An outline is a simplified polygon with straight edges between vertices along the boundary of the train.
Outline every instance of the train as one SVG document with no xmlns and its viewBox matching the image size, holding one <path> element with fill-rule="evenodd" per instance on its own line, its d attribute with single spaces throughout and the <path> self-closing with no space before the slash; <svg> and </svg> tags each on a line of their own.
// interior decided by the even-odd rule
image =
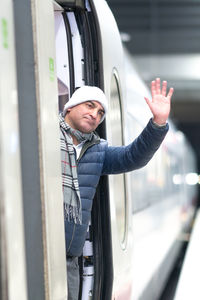
<svg viewBox="0 0 200 300">
<path fill-rule="evenodd" d="M 98 127 L 98 132 L 101 137 L 107 139 L 110 145 L 126 145 L 138 136 L 152 116 L 144 100 L 144 96 L 151 97 L 149 89 L 141 78 L 133 61 L 134 56 L 129 54 L 122 43 L 118 27 L 107 2 L 103 0 L 36 0 L 24 1 L 1 0 L 0 7 L 0 164 L 0 296 L 1 300 L 67 300 L 67 282 L 60 152 L 58 115 L 76 88 L 85 85 L 99 86 L 106 94 L 109 105 L 109 111 L 105 121 Z M 81 279 L 79 300 L 158 300 L 180 251 L 184 238 L 192 223 L 196 208 L 197 198 L 197 186 L 187 179 L 196 174 L 196 160 L 194 152 L 183 133 L 178 130 L 173 122 L 169 120 L 170 129 L 163 143 L 148 165 L 141 169 L 130 173 L 102 177 L 98 186 L 93 205 L 91 221 L 82 257 L 79 259 Z"/>
</svg>

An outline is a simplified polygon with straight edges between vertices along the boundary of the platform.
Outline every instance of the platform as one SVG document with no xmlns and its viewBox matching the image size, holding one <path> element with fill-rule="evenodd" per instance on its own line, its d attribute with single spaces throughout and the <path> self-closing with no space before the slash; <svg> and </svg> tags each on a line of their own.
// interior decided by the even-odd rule
<svg viewBox="0 0 200 300">
<path fill-rule="evenodd" d="M 200 274 L 200 243 L 199 239 L 200 235 L 200 208 L 197 212 L 189 244 L 186 253 L 181 272 L 176 291 L 175 295 L 174 300 L 199 300 L 200 298 L 200 286 L 199 282 Z"/>
</svg>

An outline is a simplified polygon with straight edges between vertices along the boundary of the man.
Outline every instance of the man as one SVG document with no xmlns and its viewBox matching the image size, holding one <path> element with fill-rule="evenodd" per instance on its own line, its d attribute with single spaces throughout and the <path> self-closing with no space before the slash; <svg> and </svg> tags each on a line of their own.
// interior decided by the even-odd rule
<svg viewBox="0 0 200 300">
<path fill-rule="evenodd" d="M 76 90 L 64 107 L 63 113 L 60 115 L 61 145 L 62 172 L 65 215 L 65 223 L 68 283 L 68 300 L 78 300 L 79 279 L 78 257 L 81 256 L 91 215 L 92 202 L 101 175 L 122 173 L 134 170 L 145 166 L 159 147 L 163 140 L 168 130 L 167 120 L 169 115 L 171 98 L 173 93 L 173 88 L 171 88 L 166 96 L 167 82 L 164 80 L 161 88 L 159 77 L 151 83 L 152 102 L 147 97 L 145 99 L 153 115 L 153 117 L 136 140 L 126 147 L 109 147 L 106 141 L 99 138 L 95 131 L 97 127 L 104 119 L 107 112 L 107 100 L 104 93 L 99 88 L 95 87 L 84 86 Z"/>
</svg>

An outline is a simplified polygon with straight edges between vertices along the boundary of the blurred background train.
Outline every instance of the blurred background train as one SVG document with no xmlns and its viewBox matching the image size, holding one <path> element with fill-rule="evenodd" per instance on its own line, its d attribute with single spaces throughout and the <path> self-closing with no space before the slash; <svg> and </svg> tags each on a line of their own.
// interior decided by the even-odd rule
<svg viewBox="0 0 200 300">
<path fill-rule="evenodd" d="M 99 134 L 113 145 L 128 144 L 141 132 L 151 116 L 143 96 L 150 97 L 149 90 L 139 76 L 130 56 L 123 47 L 115 20 L 106 2 L 102 0 L 86 1 L 61 1 L 41 0 L 24 1 L 1 0 L 0 5 L 0 66 L 0 219 L 0 299 L 14 300 L 67 299 L 63 207 L 60 160 L 58 113 L 76 88 L 83 85 L 96 85 L 104 90 L 109 101 L 109 112 L 105 122 L 99 128 Z M 155 300 L 159 298 L 180 251 L 184 235 L 190 229 L 197 202 L 196 160 L 192 149 L 182 132 L 178 131 L 169 119 L 170 130 L 158 152 L 145 168 L 126 174 L 106 177 L 102 177 L 94 201 L 90 231 L 90 237 L 86 242 L 80 266 L 82 276 L 80 299 Z"/>
</svg>

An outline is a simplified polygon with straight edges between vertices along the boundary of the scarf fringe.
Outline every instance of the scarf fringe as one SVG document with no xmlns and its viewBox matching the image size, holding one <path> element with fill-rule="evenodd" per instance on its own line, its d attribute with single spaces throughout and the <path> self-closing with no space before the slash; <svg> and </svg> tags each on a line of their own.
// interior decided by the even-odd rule
<svg viewBox="0 0 200 300">
<path fill-rule="evenodd" d="M 70 222 L 72 222 L 72 221 L 76 224 L 77 224 L 81 225 L 82 223 L 82 218 L 80 208 L 76 207 L 74 207 L 71 205 L 67 203 L 64 203 L 65 218 Z"/>
</svg>

